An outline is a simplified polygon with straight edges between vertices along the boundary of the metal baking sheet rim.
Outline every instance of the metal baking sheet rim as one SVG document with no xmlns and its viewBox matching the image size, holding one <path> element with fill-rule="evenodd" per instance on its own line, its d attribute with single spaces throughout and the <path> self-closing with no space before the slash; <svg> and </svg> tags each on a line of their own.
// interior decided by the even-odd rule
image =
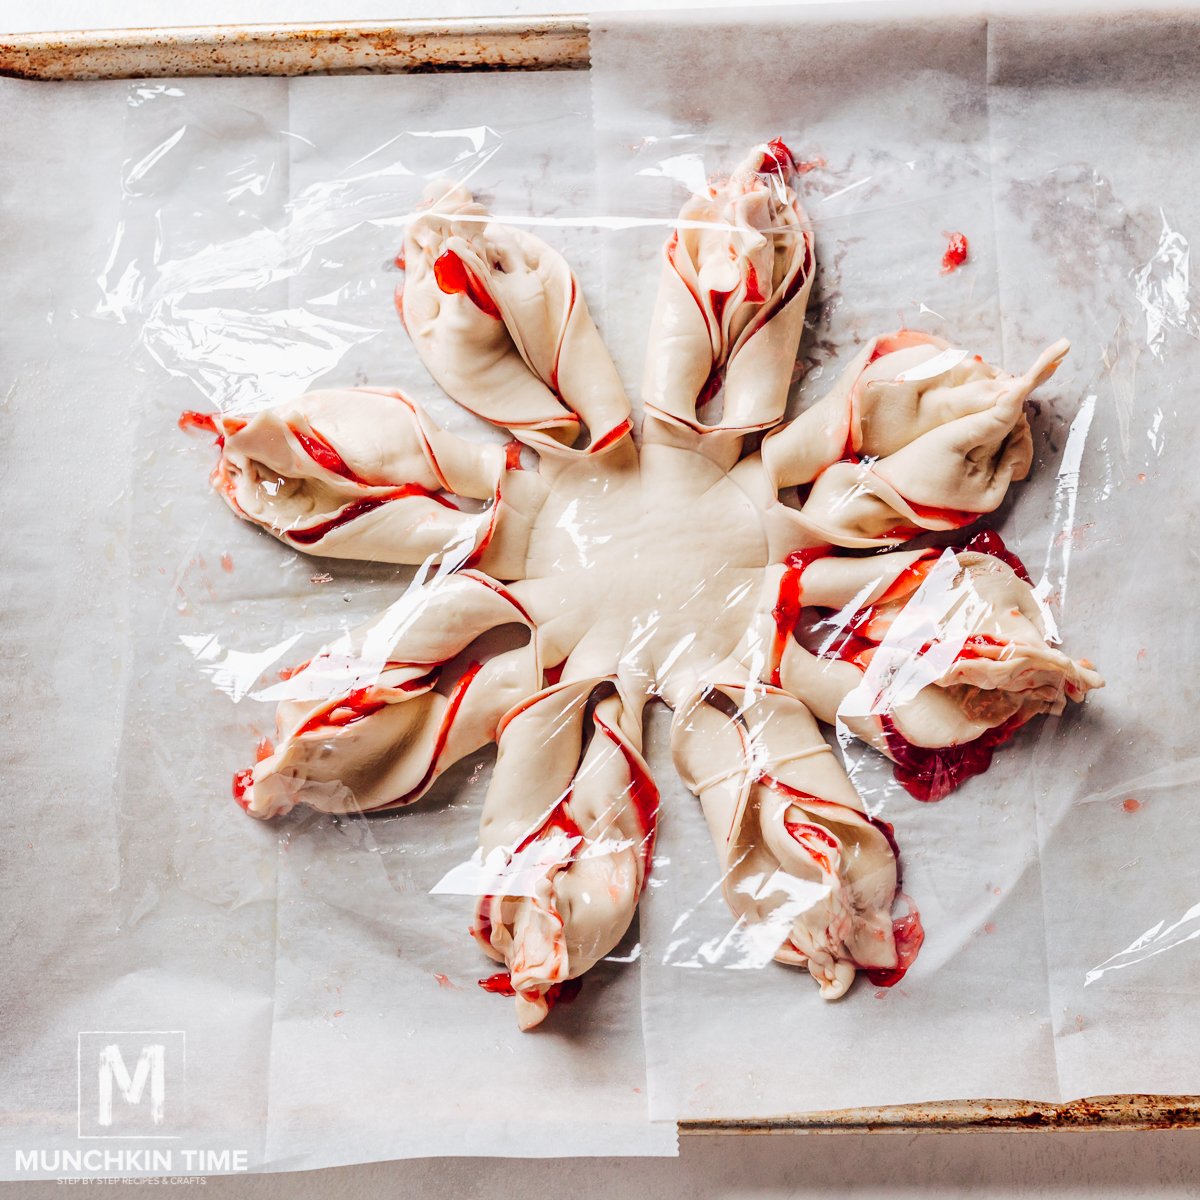
<svg viewBox="0 0 1200 1200">
<path fill-rule="evenodd" d="M 362 23 L 355 25 L 271 25 L 89 31 L 11 35 L 0 40 L 0 75 L 36 80 L 81 80 L 197 76 L 263 75 L 286 76 L 318 73 L 391 73 L 458 70 L 516 70 L 583 69 L 589 65 L 588 24 L 582 15 L 540 19 L 529 17 Z"/>
<path fill-rule="evenodd" d="M 0 41 L 0 76 L 44 81 L 230 75 L 296 75 L 317 73 L 583 69 L 590 63 L 587 18 L 575 15 L 538 19 L 524 17 L 366 23 L 352 26 L 273 25 L 91 31 L 12 35 Z M 761 1119 L 723 1118 L 680 1121 L 681 1134 L 829 1132 L 834 1133 L 941 1131 L 962 1132 L 1029 1130 L 1162 1129 L 1200 1126 L 1200 1095 L 1177 1096 L 1130 1094 L 1087 1098 L 1063 1105 L 1012 1100 L 966 1100 L 805 1113 Z"/>
</svg>

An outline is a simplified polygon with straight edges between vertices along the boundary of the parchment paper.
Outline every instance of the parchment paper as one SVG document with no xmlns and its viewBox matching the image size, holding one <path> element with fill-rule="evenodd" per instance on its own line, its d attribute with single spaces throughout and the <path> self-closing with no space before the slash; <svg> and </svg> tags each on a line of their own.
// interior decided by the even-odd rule
<svg viewBox="0 0 1200 1200">
<path fill-rule="evenodd" d="M 1196 222 L 1192 173 L 1166 147 L 1185 144 L 1196 98 L 1187 62 L 1197 40 L 1194 20 L 1072 17 L 1061 22 L 899 17 L 893 7 L 819 9 L 604 24 L 593 35 L 593 81 L 603 180 L 640 209 L 669 214 L 706 175 L 730 169 L 739 147 L 779 135 L 813 168 L 802 180 L 822 264 L 802 358 L 811 366 L 796 403 L 817 397 L 867 336 L 906 325 L 945 336 L 1019 372 L 1056 336 L 1073 340 L 1069 364 L 1035 400 L 1034 479 L 1016 488 L 995 522 L 1030 565 L 1070 652 L 1097 661 L 1109 684 L 1081 710 L 1042 725 L 997 755 L 990 771 L 938 805 L 921 805 L 896 786 L 879 756 L 851 744 L 845 760 L 871 811 L 896 824 L 907 892 L 920 908 L 928 937 L 915 968 L 890 992 L 860 984 L 838 1005 L 823 1004 L 800 972 L 745 956 L 716 885 L 719 874 L 698 806 L 678 784 L 669 794 L 659 847 L 669 862 L 643 906 L 643 987 L 652 1112 L 658 1117 L 757 1117 L 849 1106 L 978 1097 L 1069 1098 L 1116 1091 L 1190 1092 L 1200 1086 L 1200 1063 L 1189 1031 L 1200 1011 L 1200 960 L 1195 951 L 1200 825 L 1187 815 L 1189 675 L 1197 653 L 1186 603 L 1197 577 L 1189 536 L 1198 508 L 1188 457 L 1196 422 L 1185 399 L 1197 352 L 1187 273 L 1187 226 Z M 626 351 L 646 319 L 653 292 L 630 287 L 609 312 L 629 333 L 611 340 Z M 970 264 L 946 277 L 939 268 L 950 230 L 969 235 Z M 653 272 L 663 231 L 642 230 L 630 279 Z M 641 375 L 636 353 L 620 360 L 632 387 Z M 617 275 L 628 248 L 611 246 L 610 283 Z"/>
<path fill-rule="evenodd" d="M 254 1168 L 278 1169 L 419 1154 L 670 1154 L 676 1118 L 759 1116 L 851 1105 L 986 1096 L 1059 1099 L 1103 1091 L 1197 1091 L 1199 827 L 1190 814 L 1195 498 L 1191 467 L 1196 342 L 1187 243 L 1200 218 L 1190 162 L 1197 24 L 1183 19 L 905 21 L 886 11 L 838 8 L 598 27 L 590 82 L 583 74 L 0 86 L 5 290 L 0 295 L 5 753 L 2 1066 L 4 1175 L 17 1148 L 76 1147 L 76 1032 L 96 1028 L 188 1031 L 188 1146 L 246 1150 Z M 381 608 L 409 585 L 410 571 L 304 559 L 237 522 L 204 486 L 212 449 L 174 428 L 181 409 L 266 403 L 323 382 L 398 384 L 453 428 L 496 440 L 429 383 L 388 310 L 403 219 L 430 174 L 473 179 L 497 212 L 538 226 L 571 260 L 630 388 L 636 392 L 661 243 L 687 190 L 749 143 L 779 134 L 815 166 L 803 178 L 822 265 L 797 404 L 821 393 L 859 338 L 906 323 L 948 336 L 1016 370 L 1059 334 L 1075 343 L 1068 365 L 1038 397 L 1035 471 L 997 518 L 1043 585 L 1069 652 L 1094 659 L 1109 682 L 1083 709 L 1005 748 L 989 773 L 936 806 L 917 805 L 870 752 L 850 750 L 849 764 L 872 809 L 895 823 L 928 938 L 916 968 L 890 993 L 861 984 L 839 1005 L 825 1005 L 798 972 L 719 951 L 730 924 L 698 805 L 672 778 L 661 710 L 652 716 L 647 750 L 665 799 L 660 852 L 638 926 L 570 1006 L 534 1036 L 518 1034 L 508 1003 L 483 995 L 463 897 L 428 894 L 450 865 L 469 859 L 491 756 L 469 758 L 416 809 L 368 822 L 296 816 L 269 827 L 242 818 L 228 799 L 229 778 L 270 730 L 271 706 L 254 698 L 278 670 Z M 954 276 L 938 274 L 945 230 L 970 236 L 971 262 Z"/>
<path fill-rule="evenodd" d="M 428 894 L 449 867 L 471 856 L 492 755 L 465 760 L 427 804 L 378 821 L 295 818 L 268 827 L 244 818 L 230 802 L 229 779 L 272 729 L 273 705 L 254 699 L 278 672 L 402 595 L 412 571 L 305 559 L 234 520 L 206 486 L 213 448 L 175 427 L 182 409 L 274 402 L 322 381 L 403 386 L 448 425 L 494 440 L 501 435 L 457 411 L 417 365 L 391 306 L 403 221 L 431 174 L 465 179 L 486 166 L 489 202 L 542 217 L 595 208 L 588 83 L 583 75 L 200 81 L 45 89 L 6 83 L 12 288 L 5 309 L 6 516 L 11 536 L 5 617 L 16 668 L 5 677 L 16 758 L 6 786 L 10 959 L 4 1093 L 20 1103 L 4 1134 L 14 1147 L 76 1146 L 76 1030 L 179 1029 L 188 1035 L 188 1111 L 183 1145 L 247 1150 L 253 1169 L 284 1169 L 417 1155 L 674 1154 L 675 1125 L 647 1121 L 635 935 L 589 978 L 590 1004 L 562 1008 L 548 1037 L 521 1035 L 508 1002 L 475 986 L 492 968 L 468 936 L 470 898 Z M 583 279 L 597 286 L 589 254 L 569 252 Z"/>
</svg>

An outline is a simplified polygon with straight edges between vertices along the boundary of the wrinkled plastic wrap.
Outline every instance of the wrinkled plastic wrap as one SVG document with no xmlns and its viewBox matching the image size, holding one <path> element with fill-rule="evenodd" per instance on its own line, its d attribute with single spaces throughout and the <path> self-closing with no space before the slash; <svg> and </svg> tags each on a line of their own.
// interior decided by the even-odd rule
<svg viewBox="0 0 1200 1200">
<path fill-rule="evenodd" d="M 44 90 L 14 84 L 5 150 L 23 171 L 6 198 L 15 279 L 3 320 L 11 469 L 3 484 L 13 554 L 5 607 L 17 630 L 9 710 L 32 715 L 9 774 L 15 959 L 10 1092 L 22 1098 L 14 1146 L 73 1137 L 77 1030 L 186 1029 L 190 1138 L 276 1169 L 421 1154 L 669 1154 L 677 1119 L 756 1117 L 909 1101 L 1195 1090 L 1197 842 L 1185 808 L 1192 634 L 1179 605 L 1192 579 L 1189 377 L 1199 351 L 1188 276 L 1189 171 L 1172 157 L 1198 100 L 1186 67 L 1193 23 L 1165 18 L 916 21 L 850 8 L 598 25 L 588 74 L 131 83 Z M 884 525 L 846 525 L 860 484 L 829 490 L 893 451 L 837 424 L 828 462 L 802 470 L 854 355 L 913 350 L 900 329 L 924 330 L 967 381 L 994 366 L 1024 380 L 1004 436 L 1028 422 L 1029 476 L 972 505 L 926 499 L 897 453 Z M 1106 688 L 1020 729 L 980 775 L 927 804 L 912 795 L 887 722 L 980 640 L 972 605 L 999 578 L 1002 597 Z M 861 685 L 830 700 L 798 646 L 825 578 L 829 613 L 871 644 Z M 927 554 L 887 625 L 854 624 L 859 587 L 915 537 Z M 759 225 L 754 274 L 688 276 L 732 211 Z M 703 297 L 732 331 L 708 362 L 688 304 Z M 988 539 L 953 557 L 986 524 L 1030 569 L 1026 590 Z M 856 880 L 844 938 L 827 915 L 846 898 L 831 860 Z M 53 479 L 70 479 L 70 505 L 44 503 Z M 952 233 L 967 237 L 966 262 L 944 259 Z M 957 532 L 951 509 L 989 514 Z M 741 327 L 736 303 L 775 322 Z M 1076 664 L 1075 692 L 1099 682 Z"/>
<path fill-rule="evenodd" d="M 825 395 L 868 337 L 901 325 L 929 331 L 1021 373 L 1059 336 L 1073 344 L 1064 364 L 1032 399 L 1033 468 L 988 522 L 1022 558 L 1068 653 L 1095 661 L 1108 685 L 1058 718 L 1041 718 L 996 753 L 989 771 L 933 805 L 919 803 L 893 779 L 892 765 L 841 729 L 844 760 L 870 812 L 895 825 L 905 890 L 919 908 L 927 939 L 906 978 L 889 991 L 861 981 L 844 1001 L 817 1009 L 793 971 L 762 962 L 737 935 L 716 882 L 721 868 L 694 800 L 668 782 L 659 852 L 672 860 L 671 877 L 643 903 L 643 991 L 653 1113 L 678 1117 L 759 1116 L 842 1106 L 1021 1094 L 1063 1098 L 1122 1091 L 1192 1092 L 1198 1074 L 1187 1033 L 1195 1007 L 1196 840 L 1181 787 L 1190 755 L 1184 694 L 1162 680 L 1192 653 L 1189 626 L 1174 615 L 1190 574 L 1189 382 L 1198 350 L 1188 274 L 1188 224 L 1195 214 L 1165 149 L 1186 135 L 1195 86 L 1180 74 L 1196 31 L 1189 19 L 889 20 L 876 10 L 812 11 L 789 30 L 741 14 L 735 23 L 614 25 L 594 37 L 595 102 L 609 202 L 658 212 L 760 131 L 782 131 L 799 159 L 813 165 L 801 188 L 817 234 L 818 276 L 804 345 L 800 408 Z M 623 346 L 649 318 L 650 294 L 614 312 Z M 635 248 L 610 251 L 650 273 L 660 241 L 647 230 Z M 964 232 L 971 246 L 968 264 L 942 274 L 949 233 Z M 749 86 L 732 64 L 756 62 L 771 86 Z"/>
</svg>

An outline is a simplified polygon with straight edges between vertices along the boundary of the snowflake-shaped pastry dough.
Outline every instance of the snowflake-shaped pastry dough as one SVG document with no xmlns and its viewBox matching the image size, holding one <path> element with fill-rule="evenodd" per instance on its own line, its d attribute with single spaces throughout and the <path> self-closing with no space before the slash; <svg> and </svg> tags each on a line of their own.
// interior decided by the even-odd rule
<svg viewBox="0 0 1200 1200">
<path fill-rule="evenodd" d="M 508 447 L 475 445 L 440 428 L 406 395 L 374 388 L 317 392 L 247 417 L 187 415 L 218 434 L 215 486 L 234 511 L 294 548 L 324 556 L 439 566 L 432 580 L 289 674 L 273 747 L 234 780 L 237 802 L 254 817 L 273 818 L 300 803 L 330 813 L 369 813 L 417 802 L 452 763 L 496 740 L 499 754 L 483 809 L 480 844 L 489 882 L 476 906 L 473 936 L 505 970 L 484 983 L 515 996 L 520 1026 L 535 1026 L 566 987 L 612 950 L 629 927 L 652 865 L 660 797 L 641 752 L 643 707 L 656 698 L 672 706 L 674 764 L 702 805 L 722 863 L 724 893 L 738 920 L 778 931 L 777 960 L 806 966 L 827 998 L 843 995 L 858 969 L 889 985 L 909 966 L 923 937 L 915 908 L 897 918 L 898 854 L 890 826 L 869 816 L 817 723 L 836 721 L 895 761 L 898 779 L 922 800 L 936 798 L 986 766 L 993 749 L 1038 713 L 1058 712 L 1102 681 L 1051 645 L 1024 568 L 989 531 L 959 549 L 883 552 L 928 531 L 957 530 L 994 511 L 1033 458 L 1024 402 L 1068 350 L 1060 341 L 1016 377 L 927 334 L 905 330 L 870 340 L 824 399 L 782 424 L 814 273 L 814 234 L 795 193 L 793 156 L 776 140 L 687 204 L 665 250 L 643 381 L 645 416 L 637 441 L 629 403 L 572 271 L 557 251 L 527 232 L 495 224 L 462 187 L 436 184 L 407 228 L 400 313 L 419 356 L 439 386 L 471 412 L 512 432 Z M 537 452 L 538 471 L 522 465 L 521 447 Z"/>
</svg>

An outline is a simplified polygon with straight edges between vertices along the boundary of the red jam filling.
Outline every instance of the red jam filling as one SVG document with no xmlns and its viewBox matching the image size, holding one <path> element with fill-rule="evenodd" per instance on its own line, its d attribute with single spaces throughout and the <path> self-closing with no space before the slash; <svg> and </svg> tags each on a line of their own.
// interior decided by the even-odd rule
<svg viewBox="0 0 1200 1200">
<path fill-rule="evenodd" d="M 558 1003 L 569 1004 L 577 997 L 582 987 L 582 978 L 575 978 L 551 985 L 543 995 L 548 1008 L 552 1008 Z M 511 981 L 510 972 L 502 971 L 478 981 L 479 986 L 487 992 L 508 997 L 515 997 L 516 991 Z M 525 999 L 533 1000 L 537 998 L 537 992 L 532 990 L 526 994 Z"/>
<path fill-rule="evenodd" d="M 286 536 L 292 541 L 301 545 L 311 545 L 319 541 L 336 529 L 394 500 L 418 496 L 432 500 L 446 508 L 455 509 L 455 505 L 444 497 L 418 484 L 412 483 L 393 490 L 382 496 L 368 497 L 350 504 L 335 516 L 314 526 L 286 531 Z"/>
<path fill-rule="evenodd" d="M 1027 584 L 1031 584 L 1031 577 L 1022 560 L 1014 553 L 1007 548 L 1000 535 L 990 528 L 984 528 L 974 535 L 962 549 L 968 551 L 986 554 L 996 558 L 1005 563 Z"/>
<path fill-rule="evenodd" d="M 924 802 L 938 802 L 968 779 L 985 772 L 990 766 L 994 750 L 1012 738 L 1024 722 L 1018 713 L 999 726 L 968 742 L 939 748 L 920 747 L 912 744 L 900 734 L 890 716 L 885 715 L 880 718 L 890 757 L 895 761 L 894 777 L 917 800 Z"/>
<path fill-rule="evenodd" d="M 778 597 L 772 613 L 776 629 L 772 657 L 773 667 L 770 682 L 775 686 L 780 686 L 780 667 L 784 650 L 799 618 L 802 606 L 802 596 L 801 581 L 804 570 L 814 561 L 832 554 L 832 548 L 820 546 L 796 551 L 788 556 L 779 589 Z"/>
<path fill-rule="evenodd" d="M 967 238 L 960 231 L 948 234 L 948 245 L 942 259 L 941 274 L 948 274 L 958 269 L 968 258 L 969 247 Z"/>
<path fill-rule="evenodd" d="M 915 960 L 924 941 L 924 933 L 918 912 L 914 909 L 904 917 L 894 921 L 893 927 L 897 956 L 897 966 L 893 968 L 873 968 L 866 971 L 867 978 L 876 986 L 887 988 L 893 987 L 901 981 Z"/>
<path fill-rule="evenodd" d="M 747 273 L 744 300 L 752 303 L 763 303 L 766 298 L 761 291 L 756 270 L 751 263 L 747 269 Z"/>
<path fill-rule="evenodd" d="M 253 770 L 248 768 L 239 771 L 234 774 L 232 782 L 232 794 L 235 801 L 244 811 L 248 811 L 249 802 L 245 797 L 253 782 Z"/>
<path fill-rule="evenodd" d="M 782 139 L 777 138 L 768 143 L 758 168 L 759 173 L 771 173 L 779 171 L 786 173 L 795 170 L 795 162 L 793 154 Z"/>
<path fill-rule="evenodd" d="M 480 311 L 495 319 L 501 319 L 501 313 L 493 299 L 482 284 L 468 269 L 460 257 L 452 251 L 447 250 L 434 262 L 434 276 L 440 290 L 446 294 L 465 294 Z"/>
<path fill-rule="evenodd" d="M 313 461 L 325 469 L 353 482 L 363 484 L 364 482 L 345 462 L 339 453 L 318 433 L 312 429 L 306 434 L 293 427 L 289 426 L 290 431 Z"/>
<path fill-rule="evenodd" d="M 839 842 L 821 826 L 802 822 L 785 821 L 786 830 L 824 874 L 833 874 L 833 856 L 838 855 L 841 848 Z"/>
<path fill-rule="evenodd" d="M 247 423 L 244 419 L 231 417 L 223 418 L 216 414 L 188 410 L 182 413 L 178 419 L 178 427 L 185 432 L 196 430 L 213 433 L 216 438 L 216 444 L 223 447 L 226 433 L 235 434 L 244 429 Z"/>
</svg>

